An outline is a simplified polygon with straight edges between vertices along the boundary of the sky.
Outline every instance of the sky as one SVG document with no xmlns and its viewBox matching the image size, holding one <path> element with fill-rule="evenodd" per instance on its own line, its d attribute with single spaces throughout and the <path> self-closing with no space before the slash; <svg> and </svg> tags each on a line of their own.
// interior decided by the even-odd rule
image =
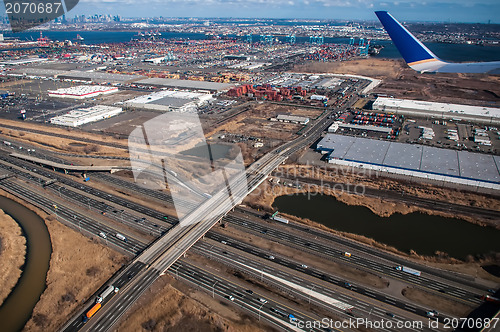
<svg viewBox="0 0 500 332">
<path fill-rule="evenodd" d="M 232 0 L 145 0 L 141 1 L 133 0 L 80 0 L 79 4 L 66 16 L 80 15 L 103 14 L 120 15 L 126 17 L 231 17 L 264 18 L 306 18 L 329 19 L 362 20 L 376 20 L 374 10 L 387 10 L 400 21 L 460 22 L 481 23 L 500 23 L 500 0 L 425 0 L 421 1 L 405 0 L 392 1 L 384 0 Z"/>
</svg>

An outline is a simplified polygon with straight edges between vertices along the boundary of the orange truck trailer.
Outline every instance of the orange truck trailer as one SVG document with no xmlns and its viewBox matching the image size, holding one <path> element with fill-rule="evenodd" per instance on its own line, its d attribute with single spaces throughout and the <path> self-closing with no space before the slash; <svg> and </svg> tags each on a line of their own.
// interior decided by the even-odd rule
<svg viewBox="0 0 500 332">
<path fill-rule="evenodd" d="M 88 319 L 92 317 L 101 307 L 101 303 L 96 303 L 86 314 L 86 316 Z"/>
</svg>

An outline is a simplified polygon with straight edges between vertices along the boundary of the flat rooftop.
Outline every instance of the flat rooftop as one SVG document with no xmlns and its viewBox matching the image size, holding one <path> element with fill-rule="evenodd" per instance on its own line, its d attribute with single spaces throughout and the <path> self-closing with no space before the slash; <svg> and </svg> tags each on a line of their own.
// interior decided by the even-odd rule
<svg viewBox="0 0 500 332">
<path fill-rule="evenodd" d="M 394 98 L 378 97 L 373 104 L 373 109 L 380 110 L 386 109 L 387 110 L 411 110 L 424 112 L 443 113 L 447 115 L 454 116 L 458 118 L 462 115 L 466 115 L 480 117 L 494 118 L 500 121 L 500 108 L 454 104 L 432 102 L 415 100 L 398 99 Z"/>
<path fill-rule="evenodd" d="M 432 147 L 364 138 L 346 136 L 334 134 L 328 134 L 317 145 L 318 150 L 329 151 L 329 158 L 396 168 L 410 172 L 415 171 L 433 174 L 450 176 L 465 179 L 484 181 L 494 183 L 500 183 L 500 156 Z"/>
<path fill-rule="evenodd" d="M 165 87 L 185 89 L 197 90 L 220 91 L 228 89 L 234 86 L 234 84 L 200 81 L 182 80 L 176 79 L 154 78 L 148 78 L 137 81 L 136 84 L 149 85 L 161 86 Z"/>
</svg>

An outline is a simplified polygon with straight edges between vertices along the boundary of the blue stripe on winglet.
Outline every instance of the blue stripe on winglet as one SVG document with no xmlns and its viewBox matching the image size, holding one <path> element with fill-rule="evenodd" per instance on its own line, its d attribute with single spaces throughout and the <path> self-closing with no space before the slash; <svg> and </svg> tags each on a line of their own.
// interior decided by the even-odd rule
<svg viewBox="0 0 500 332">
<path fill-rule="evenodd" d="M 422 44 L 417 39 L 386 11 L 376 11 L 375 13 L 382 24 L 405 61 L 408 63 L 435 58 L 435 55 Z"/>
</svg>

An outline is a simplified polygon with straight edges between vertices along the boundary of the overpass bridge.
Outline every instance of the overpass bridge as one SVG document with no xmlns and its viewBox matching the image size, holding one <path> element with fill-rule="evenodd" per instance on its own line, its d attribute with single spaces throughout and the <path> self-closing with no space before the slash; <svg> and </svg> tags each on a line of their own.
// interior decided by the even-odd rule
<svg viewBox="0 0 500 332">
<path fill-rule="evenodd" d="M 122 170 L 132 170 L 132 166 L 115 165 L 117 166 L 98 166 L 90 165 L 92 166 L 78 165 L 70 165 L 57 162 L 37 157 L 30 155 L 15 153 L 11 153 L 10 156 L 29 161 L 34 163 L 39 164 L 46 166 L 51 167 L 55 170 L 55 169 L 67 171 L 76 171 L 87 172 L 92 171 L 111 172 L 111 173 Z"/>
<path fill-rule="evenodd" d="M 112 278 L 110 282 L 126 275 L 139 264 L 143 268 L 123 288 L 84 325 L 80 322 L 83 311 L 77 313 L 60 331 L 108 331 L 132 305 L 149 287 L 160 276 L 209 230 L 226 214 L 237 205 L 251 192 L 261 184 L 271 173 L 277 167 L 296 151 L 315 142 L 322 132 L 334 122 L 325 115 L 316 120 L 315 124 L 309 127 L 305 134 L 271 151 L 255 162 L 242 173 L 237 175 L 230 179 L 233 184 L 228 196 L 227 188 L 222 189 L 184 217 L 182 221 L 157 240 L 133 260 L 119 274 Z"/>
<path fill-rule="evenodd" d="M 313 143 L 319 136 L 333 121 L 329 120 L 326 117 L 322 119 L 318 119 L 314 126 L 310 127 L 306 134 L 273 150 L 254 163 L 243 174 L 239 174 L 231 180 L 238 185 L 232 187 L 238 189 L 228 194 L 224 192 L 225 188 L 216 193 L 197 208 L 184 217 L 183 221 L 175 226 L 134 259 L 128 266 L 117 278 L 123 277 L 127 272 L 137 264 L 141 264 L 145 267 L 104 306 L 84 325 L 78 322 L 83 312 L 81 312 L 62 329 L 62 331 L 105 331 L 111 329 L 120 318 L 149 287 L 159 277 L 173 264 L 226 214 L 243 200 L 245 196 L 259 186 L 271 173 L 277 167 L 282 163 L 292 154 L 300 149 Z"/>
</svg>

